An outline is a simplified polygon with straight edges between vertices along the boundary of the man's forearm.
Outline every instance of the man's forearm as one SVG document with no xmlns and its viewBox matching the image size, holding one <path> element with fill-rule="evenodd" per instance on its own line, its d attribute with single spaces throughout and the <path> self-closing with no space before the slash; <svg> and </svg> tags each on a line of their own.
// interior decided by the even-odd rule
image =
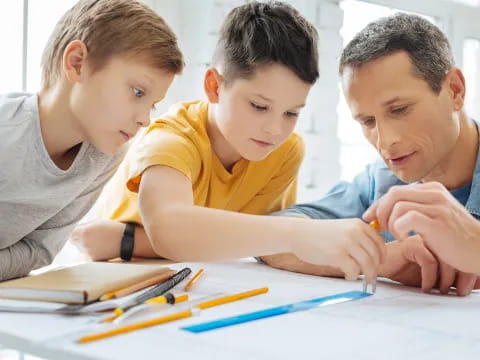
<svg viewBox="0 0 480 360">
<path fill-rule="evenodd" d="M 285 253 L 281 254 L 277 254 L 273 255 L 263 256 L 261 258 L 265 263 L 272 267 L 279 269 L 295 272 L 312 275 L 331 277 L 344 277 L 343 273 L 340 269 L 328 266 L 321 266 L 308 263 L 301 260 L 293 254 L 289 253 Z"/>
<path fill-rule="evenodd" d="M 331 277 L 344 277 L 343 272 L 338 268 L 327 266 L 319 266 L 308 263 L 301 260 L 293 254 L 289 253 L 285 253 L 281 254 L 277 254 L 260 257 L 267 265 L 279 269 L 295 272 L 313 275 Z M 406 264 L 400 254 L 399 244 L 395 242 L 387 245 L 387 255 L 385 263 L 380 266 L 378 276 L 388 278 L 401 270 Z"/>
</svg>

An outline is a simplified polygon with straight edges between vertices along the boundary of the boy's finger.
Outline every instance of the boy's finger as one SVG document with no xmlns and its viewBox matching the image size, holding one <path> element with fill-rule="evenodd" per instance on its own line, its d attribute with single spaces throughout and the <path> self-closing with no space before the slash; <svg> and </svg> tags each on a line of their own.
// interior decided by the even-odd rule
<svg viewBox="0 0 480 360">
<path fill-rule="evenodd" d="M 355 260 L 354 258 L 347 254 L 346 254 L 342 260 L 341 259 L 341 263 L 340 267 L 342 271 L 344 274 L 346 280 L 351 281 L 357 280 L 361 272 L 361 270 L 359 265 Z"/>
<path fill-rule="evenodd" d="M 359 242 L 355 242 L 349 247 L 350 255 L 356 262 L 360 267 L 361 271 L 364 275 L 368 281 L 372 281 L 376 274 L 376 266 L 374 261 L 366 250 L 362 246 Z"/>
<path fill-rule="evenodd" d="M 377 244 L 374 240 L 370 238 L 370 234 L 366 234 L 364 240 L 365 241 L 361 241 L 360 244 L 363 249 L 368 255 L 372 261 L 376 269 L 381 264 L 383 259 L 382 257 L 382 253 L 379 246 Z"/>
<path fill-rule="evenodd" d="M 365 228 L 368 236 L 376 247 L 378 251 L 379 256 L 380 264 L 384 263 L 386 259 L 386 251 L 387 251 L 384 238 L 383 237 L 378 230 L 370 226 L 369 226 Z"/>
</svg>

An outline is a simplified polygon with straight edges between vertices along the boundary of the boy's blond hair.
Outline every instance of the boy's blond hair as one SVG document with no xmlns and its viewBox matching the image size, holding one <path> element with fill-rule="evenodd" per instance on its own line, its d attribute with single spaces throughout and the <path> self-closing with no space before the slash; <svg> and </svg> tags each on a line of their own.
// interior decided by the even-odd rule
<svg viewBox="0 0 480 360">
<path fill-rule="evenodd" d="M 184 65 L 183 56 L 178 46 L 176 36 L 162 18 L 146 5 L 136 0 L 81 0 L 66 12 L 57 24 L 45 48 L 42 58 L 42 88 L 49 88 L 56 82 L 61 72 L 63 53 L 68 44 L 76 39 L 85 42 L 88 51 L 87 60 L 92 71 L 98 71 L 114 55 L 140 55 L 148 61 L 154 67 L 169 73 L 178 74 L 183 70 Z"/>
</svg>

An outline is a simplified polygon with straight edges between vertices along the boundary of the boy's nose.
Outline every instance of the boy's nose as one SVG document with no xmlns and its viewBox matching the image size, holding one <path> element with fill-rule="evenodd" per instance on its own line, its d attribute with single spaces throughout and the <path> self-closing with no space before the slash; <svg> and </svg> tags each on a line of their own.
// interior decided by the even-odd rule
<svg viewBox="0 0 480 360">
<path fill-rule="evenodd" d="M 141 127 L 145 127 L 149 125 L 150 123 L 150 113 L 147 115 L 143 114 L 138 116 L 136 120 L 135 121 L 136 124 Z"/>
<path fill-rule="evenodd" d="M 263 131 L 271 135 L 279 135 L 281 132 L 282 126 L 281 121 L 280 121 L 276 119 L 270 119 L 266 121 L 265 121 L 263 125 Z"/>
</svg>

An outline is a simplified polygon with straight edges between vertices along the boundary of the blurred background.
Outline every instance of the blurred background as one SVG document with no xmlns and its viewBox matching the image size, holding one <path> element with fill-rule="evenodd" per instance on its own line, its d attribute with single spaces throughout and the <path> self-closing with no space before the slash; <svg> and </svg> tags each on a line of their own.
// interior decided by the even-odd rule
<svg viewBox="0 0 480 360">
<path fill-rule="evenodd" d="M 353 120 L 341 94 L 337 72 L 337 62 L 343 46 L 361 29 L 373 20 L 399 11 L 415 13 L 425 17 L 439 26 L 447 35 L 451 43 L 457 65 L 465 71 L 467 82 L 467 108 L 472 117 L 480 118 L 480 102 L 475 100 L 480 96 L 480 29 L 480 0 L 288 0 L 317 27 L 320 34 L 320 59 L 321 77 L 309 96 L 307 107 L 302 112 L 297 129 L 303 136 L 307 145 L 306 157 L 300 174 L 299 201 L 308 201 L 319 197 L 340 179 L 350 180 L 376 157 L 376 152 L 364 141 L 359 125 Z M 55 24 L 64 12 L 74 4 L 76 0 L 1 0 L 0 5 L 0 43 L 2 47 L 2 55 L 0 59 L 0 93 L 14 91 L 38 92 L 40 82 L 40 60 L 43 48 Z M 187 66 L 183 75 L 177 78 L 166 99 L 157 106 L 157 115 L 166 110 L 172 103 L 204 97 L 202 89 L 203 74 L 210 61 L 221 21 L 230 9 L 245 2 L 238 0 L 144 0 L 163 17 L 178 35 L 180 45 L 186 57 Z"/>
<path fill-rule="evenodd" d="M 480 119 L 480 23 L 480 0 L 287 0 L 316 26 L 319 32 L 320 64 L 320 79 L 311 91 L 306 108 L 302 111 L 297 127 L 306 142 L 306 156 L 300 172 L 298 202 L 315 200 L 324 194 L 338 180 L 350 180 L 368 164 L 376 159 L 376 153 L 363 137 L 359 124 L 353 120 L 341 92 L 337 70 L 339 57 L 342 49 L 358 31 L 377 18 L 400 12 L 414 13 L 424 17 L 436 24 L 445 32 L 451 43 L 457 66 L 463 69 L 467 80 L 467 110 L 471 116 Z M 0 42 L 2 51 L 0 61 L 0 93 L 15 91 L 37 92 L 40 85 L 40 61 L 42 52 L 47 40 L 57 21 L 77 0 L 1 0 L 0 5 Z M 143 0 L 164 18 L 178 36 L 180 46 L 185 55 L 187 65 L 183 74 L 176 79 L 166 98 L 159 104 L 152 116 L 161 115 L 172 103 L 205 97 L 202 90 L 204 70 L 208 67 L 222 20 L 232 8 L 246 2 L 245 0 Z M 61 257 L 71 252 L 67 246 L 60 257 L 60 263 L 65 263 L 70 256 Z"/>
</svg>

